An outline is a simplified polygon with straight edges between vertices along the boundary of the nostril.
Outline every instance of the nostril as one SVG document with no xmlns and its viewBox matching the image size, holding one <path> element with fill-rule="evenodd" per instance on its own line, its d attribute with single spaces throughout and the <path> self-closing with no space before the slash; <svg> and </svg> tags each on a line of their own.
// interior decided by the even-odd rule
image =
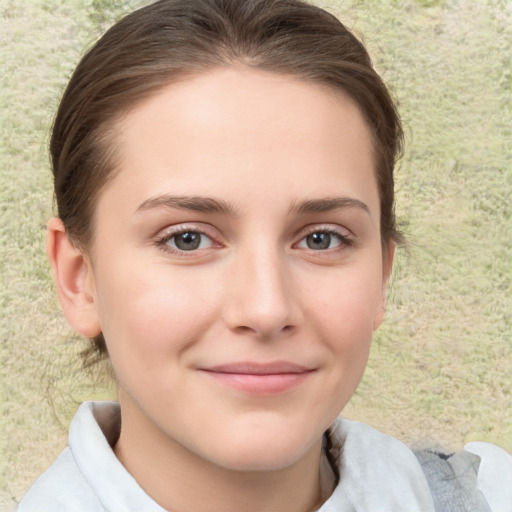
<svg viewBox="0 0 512 512">
<path fill-rule="evenodd" d="M 252 327 L 250 326 L 240 325 L 234 328 L 234 329 L 237 334 L 246 335 L 251 334 L 255 336 L 264 341 L 267 341 L 274 338 L 280 337 L 283 335 L 289 335 L 294 329 L 294 325 L 286 325 L 280 328 L 268 328 L 262 327 L 260 328 L 256 326 Z"/>
<path fill-rule="evenodd" d="M 254 332 L 254 329 L 251 328 L 247 326 L 242 326 L 244 325 L 235 327 L 234 331 L 240 334 L 245 334 L 250 332 Z"/>
</svg>

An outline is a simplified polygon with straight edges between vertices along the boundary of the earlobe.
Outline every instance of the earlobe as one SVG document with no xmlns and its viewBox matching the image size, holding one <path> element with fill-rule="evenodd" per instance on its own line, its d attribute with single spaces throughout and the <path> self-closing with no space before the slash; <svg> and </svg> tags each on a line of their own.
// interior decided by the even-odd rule
<svg viewBox="0 0 512 512">
<path fill-rule="evenodd" d="M 393 265 L 395 250 L 395 242 L 390 241 L 383 251 L 383 264 L 382 287 L 382 294 L 379 309 L 375 318 L 373 329 L 376 330 L 383 321 L 386 309 L 387 301 L 387 291 Z"/>
<path fill-rule="evenodd" d="M 64 225 L 59 218 L 52 218 L 47 224 L 47 253 L 52 269 L 60 301 L 65 317 L 74 330 L 87 337 L 94 337 L 101 332 L 97 311 L 97 306 L 94 295 L 94 280 L 89 259 L 72 242 L 67 235 Z"/>
</svg>

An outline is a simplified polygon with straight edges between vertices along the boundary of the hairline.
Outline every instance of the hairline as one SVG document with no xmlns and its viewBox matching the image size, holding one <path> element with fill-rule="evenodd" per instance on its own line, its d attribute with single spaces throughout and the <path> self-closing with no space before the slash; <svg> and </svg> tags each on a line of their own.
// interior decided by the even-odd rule
<svg viewBox="0 0 512 512">
<path fill-rule="evenodd" d="M 128 118 L 136 109 L 157 96 L 173 85 L 195 79 L 217 70 L 239 69 L 259 72 L 276 76 L 288 77 L 294 80 L 319 87 L 335 99 L 343 98 L 350 101 L 361 115 L 370 137 L 371 144 L 374 176 L 379 193 L 379 208 L 382 201 L 380 190 L 378 165 L 379 161 L 379 143 L 371 124 L 358 101 L 343 86 L 337 86 L 320 79 L 316 79 L 299 72 L 294 73 L 288 70 L 281 71 L 268 68 L 264 65 L 250 65 L 251 59 L 230 59 L 212 64 L 197 63 L 193 66 L 179 70 L 174 69 L 159 83 L 155 83 L 154 87 L 145 88 L 144 94 L 130 102 L 118 106 L 107 119 L 98 126 L 91 135 L 96 141 L 98 151 L 106 157 L 106 171 L 101 186 L 97 189 L 93 200 L 90 205 L 91 213 L 87 239 L 77 244 L 84 252 L 89 253 L 88 247 L 93 245 L 96 231 L 96 214 L 98 201 L 104 189 L 122 170 L 119 164 L 119 155 L 122 148 L 122 139 L 118 128 L 124 119 Z M 380 218 L 380 228 L 383 245 L 392 238 L 383 239 L 382 218 Z"/>
</svg>

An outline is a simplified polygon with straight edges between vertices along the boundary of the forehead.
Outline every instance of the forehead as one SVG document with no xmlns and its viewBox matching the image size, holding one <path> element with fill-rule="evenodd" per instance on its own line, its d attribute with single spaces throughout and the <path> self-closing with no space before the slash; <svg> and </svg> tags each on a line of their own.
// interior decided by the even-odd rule
<svg viewBox="0 0 512 512">
<path fill-rule="evenodd" d="M 311 196 L 327 195 L 335 187 L 344 186 L 344 193 L 375 195 L 374 159 L 370 132 L 359 109 L 352 100 L 341 92 L 293 77 L 241 68 L 227 68 L 212 71 L 169 85 L 139 104 L 118 121 L 119 144 L 117 176 L 106 189 L 140 181 L 140 187 L 127 195 L 137 195 L 140 202 L 164 191 L 175 194 L 190 193 L 211 195 L 212 188 L 222 183 L 221 192 L 234 194 L 240 201 L 246 191 L 254 192 L 257 187 L 264 196 L 279 190 L 292 201 L 300 199 L 308 190 Z"/>
</svg>

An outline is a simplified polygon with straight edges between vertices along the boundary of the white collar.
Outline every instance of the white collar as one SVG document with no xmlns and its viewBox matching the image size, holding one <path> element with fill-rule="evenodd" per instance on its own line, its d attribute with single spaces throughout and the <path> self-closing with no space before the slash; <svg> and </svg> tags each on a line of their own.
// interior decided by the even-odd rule
<svg viewBox="0 0 512 512">
<path fill-rule="evenodd" d="M 427 481 L 420 465 L 412 451 L 404 444 L 396 439 L 382 433 L 365 424 L 338 418 L 331 427 L 333 444 L 341 451 L 339 462 L 340 482 L 318 512 L 332 512 L 349 511 L 366 512 L 385 511 L 434 512 L 434 505 Z"/>
<path fill-rule="evenodd" d="M 427 482 L 420 465 L 411 450 L 401 442 L 364 424 L 338 418 L 332 426 L 332 442 L 341 452 L 339 463 L 340 482 L 317 512 L 370 512 L 383 511 L 434 512 L 434 506 Z M 69 447 L 80 470 L 105 508 L 119 512 L 143 511 L 150 512 L 166 512 L 145 493 L 116 457 L 111 447 L 115 444 L 119 431 L 119 405 L 115 402 L 85 402 L 80 407 L 71 424 L 69 432 Z"/>
<path fill-rule="evenodd" d="M 112 448 L 116 441 L 119 434 L 120 418 L 118 402 L 83 402 L 79 408 L 70 425 L 68 444 L 77 465 L 105 509 L 109 511 L 124 512 L 142 511 L 147 512 L 167 512 L 147 495 L 117 458 Z"/>
</svg>

